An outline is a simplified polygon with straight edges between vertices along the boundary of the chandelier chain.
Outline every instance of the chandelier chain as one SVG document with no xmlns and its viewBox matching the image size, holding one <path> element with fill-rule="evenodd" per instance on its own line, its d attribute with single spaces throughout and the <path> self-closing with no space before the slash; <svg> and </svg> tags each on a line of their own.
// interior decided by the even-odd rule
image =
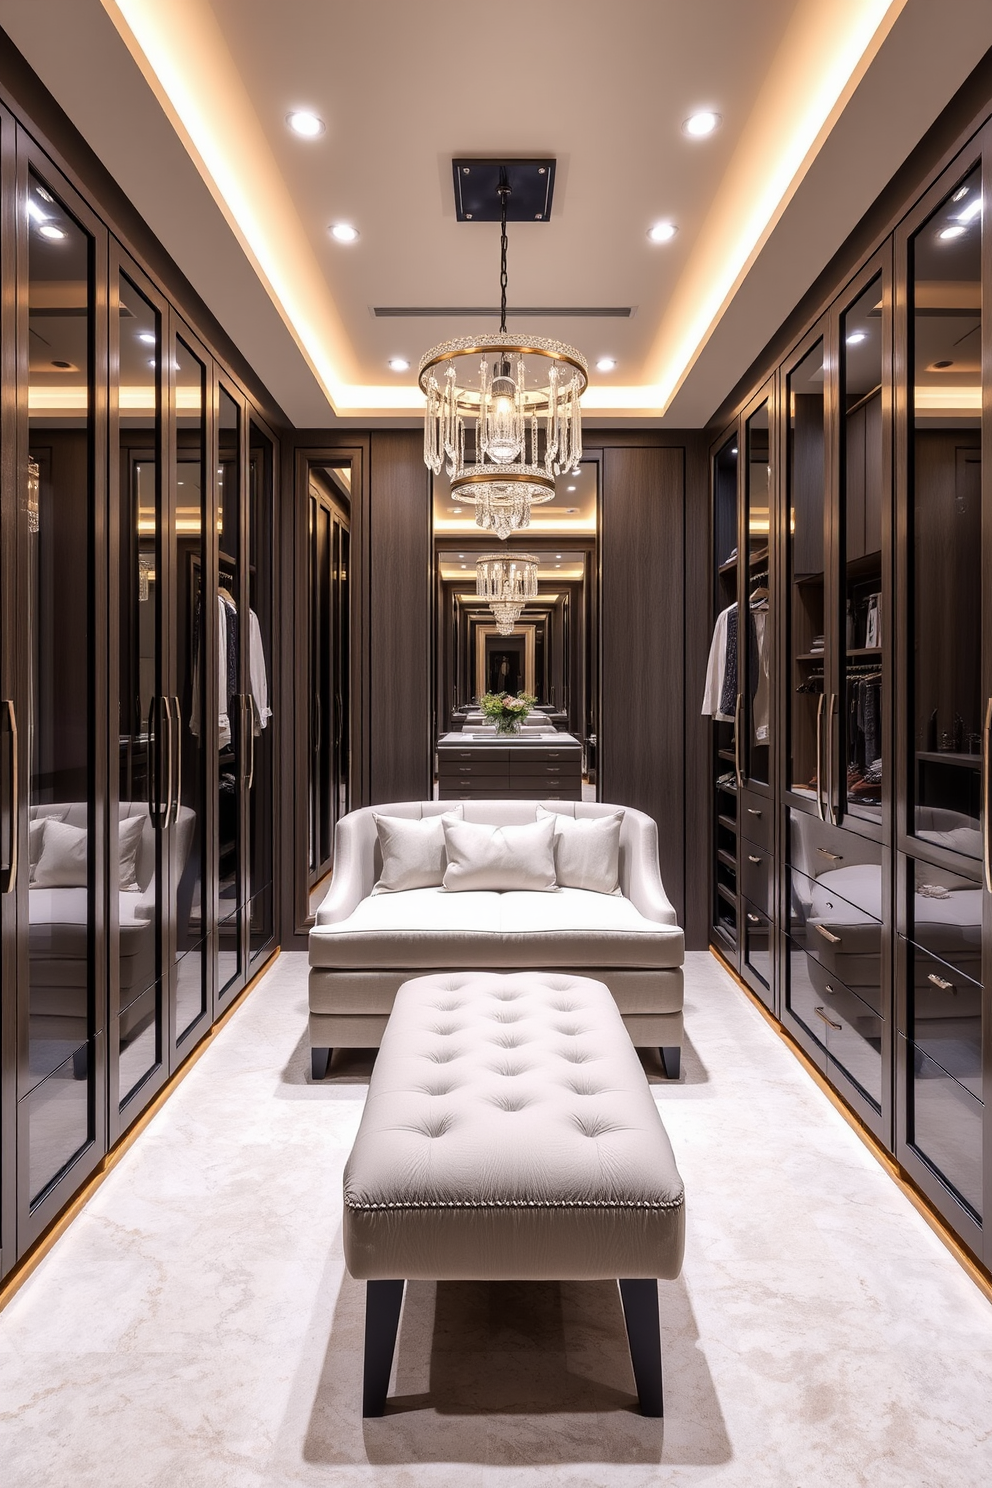
<svg viewBox="0 0 992 1488">
<path fill-rule="evenodd" d="M 501 250 L 500 283 L 501 296 L 500 309 L 500 333 L 506 333 L 507 273 L 507 255 L 508 243 L 506 226 L 507 220 L 507 198 L 510 193 L 510 188 L 507 179 L 505 169 L 501 168 L 498 191 L 501 207 Z"/>
</svg>

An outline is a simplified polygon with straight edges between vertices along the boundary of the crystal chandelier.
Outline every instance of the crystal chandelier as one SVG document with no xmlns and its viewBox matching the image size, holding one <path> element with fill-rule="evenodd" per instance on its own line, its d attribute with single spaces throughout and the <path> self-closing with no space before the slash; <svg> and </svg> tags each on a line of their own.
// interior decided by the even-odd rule
<svg viewBox="0 0 992 1488">
<path fill-rule="evenodd" d="M 582 456 L 580 398 L 588 385 L 587 362 L 577 350 L 558 341 L 540 337 L 519 337 L 506 332 L 507 251 L 506 210 L 510 189 L 503 170 L 499 184 L 501 232 L 500 332 L 450 340 L 432 348 L 420 361 L 419 384 L 426 397 L 424 459 L 434 475 L 445 465 L 456 502 L 475 504 L 477 525 L 504 540 L 511 532 L 529 527 L 532 506 L 552 500 L 556 475 L 577 465 Z"/>
<path fill-rule="evenodd" d="M 488 600 L 496 622 L 497 632 L 502 635 L 511 634 L 526 601 L 538 595 L 538 559 L 532 555 L 513 552 L 486 555 L 476 561 L 476 596 Z"/>
</svg>

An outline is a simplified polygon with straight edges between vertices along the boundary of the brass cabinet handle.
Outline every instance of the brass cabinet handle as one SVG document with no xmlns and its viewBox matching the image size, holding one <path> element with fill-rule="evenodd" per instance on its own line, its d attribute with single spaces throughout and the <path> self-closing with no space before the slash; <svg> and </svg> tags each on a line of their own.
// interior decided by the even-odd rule
<svg viewBox="0 0 992 1488">
<path fill-rule="evenodd" d="M 747 807 L 746 809 L 747 813 L 753 816 L 761 818 L 762 813 L 760 809 Z"/>
<path fill-rule="evenodd" d="M 831 691 L 826 709 L 826 777 L 825 800 L 827 819 L 831 824 L 837 824 L 839 814 L 834 805 L 834 778 L 833 742 L 834 730 L 833 726 L 835 713 L 836 695 Z"/>
<path fill-rule="evenodd" d="M 942 991 L 947 991 L 953 989 L 954 984 L 935 973 L 929 973 L 928 980 Z"/>
<path fill-rule="evenodd" d="M 756 855 L 748 854 L 748 861 L 753 864 L 760 864 L 762 860 L 760 856 Z"/>
<path fill-rule="evenodd" d="M 173 704 L 175 709 L 176 731 L 176 774 L 173 821 L 178 822 L 179 809 L 181 805 L 182 789 L 182 716 L 179 696 L 173 695 Z"/>
<path fill-rule="evenodd" d="M 824 939 L 833 944 L 841 943 L 842 937 L 833 933 L 828 930 L 822 924 L 817 924 L 813 927 Z"/>
<path fill-rule="evenodd" d="M 738 692 L 736 697 L 734 713 L 734 760 L 735 778 L 738 789 L 743 788 L 743 776 L 741 766 L 740 727 L 740 721 L 743 699 L 742 693 Z"/>
<path fill-rule="evenodd" d="M 840 861 L 843 859 L 843 855 L 834 853 L 822 847 L 817 847 L 816 851 L 823 856 L 832 861 Z"/>
<path fill-rule="evenodd" d="M 816 800 L 818 816 L 822 823 L 825 819 L 823 802 L 821 772 L 822 752 L 822 720 L 825 701 L 825 695 L 821 693 L 818 700 L 816 719 Z"/>
<path fill-rule="evenodd" d="M 250 752 L 249 756 L 250 760 L 247 779 L 247 790 L 251 790 L 253 786 L 255 767 L 255 725 L 256 707 L 253 694 L 249 693 L 245 695 L 248 715 L 248 739 Z"/>
<path fill-rule="evenodd" d="M 822 1006 L 816 1006 L 814 1009 L 815 1013 L 820 1017 L 823 1022 L 836 1031 L 841 1031 L 843 1026 L 842 1024 L 834 1021 L 827 1015 Z M 828 987 L 827 990 L 832 991 L 833 989 Z"/>
<path fill-rule="evenodd" d="M 15 887 L 19 852 L 19 823 L 20 817 L 19 782 L 18 734 L 15 705 L 11 699 L 3 699 L 3 705 L 6 710 L 9 727 L 11 755 L 10 779 L 11 783 L 11 794 L 9 809 L 11 818 L 9 863 L 4 875 L 0 893 L 7 894 Z"/>
<path fill-rule="evenodd" d="M 983 862 L 986 890 L 992 894 L 992 823 L 990 823 L 990 795 L 992 791 L 990 784 L 990 737 L 992 737 L 992 698 L 988 698 L 983 734 Z"/>
</svg>

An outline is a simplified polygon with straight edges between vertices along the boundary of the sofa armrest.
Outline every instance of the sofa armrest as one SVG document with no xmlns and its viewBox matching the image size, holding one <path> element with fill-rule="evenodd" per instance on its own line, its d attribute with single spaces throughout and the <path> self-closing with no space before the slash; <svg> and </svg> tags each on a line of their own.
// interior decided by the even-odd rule
<svg viewBox="0 0 992 1488">
<path fill-rule="evenodd" d="M 621 841 L 626 855 L 624 894 L 645 918 L 666 925 L 677 926 L 676 913 L 666 894 L 660 874 L 657 826 L 652 818 L 641 812 L 634 812 L 628 808 L 625 812 L 624 830 Z"/>
<path fill-rule="evenodd" d="M 376 831 L 372 810 L 366 809 L 350 813 L 339 820 L 335 829 L 333 868 L 330 886 L 315 915 L 315 926 L 339 922 L 352 914 L 360 902 L 370 894 L 374 885 L 374 854 Z"/>
</svg>

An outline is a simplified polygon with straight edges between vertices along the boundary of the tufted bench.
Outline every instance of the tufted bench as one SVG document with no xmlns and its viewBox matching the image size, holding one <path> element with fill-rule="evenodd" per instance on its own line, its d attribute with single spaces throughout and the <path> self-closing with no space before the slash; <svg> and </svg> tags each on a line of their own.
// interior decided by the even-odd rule
<svg viewBox="0 0 992 1488">
<path fill-rule="evenodd" d="M 641 1410 L 646 1416 L 663 1414 L 657 1279 L 679 1276 L 684 1245 L 684 1194 L 671 1148 L 636 1053 L 608 988 L 591 978 L 542 972 L 434 974 L 406 981 L 398 991 L 373 1072 L 361 1124 L 344 1175 L 344 1250 L 350 1275 L 367 1281 L 364 1415 L 383 1414 L 405 1280 L 618 1280 Z"/>
</svg>

